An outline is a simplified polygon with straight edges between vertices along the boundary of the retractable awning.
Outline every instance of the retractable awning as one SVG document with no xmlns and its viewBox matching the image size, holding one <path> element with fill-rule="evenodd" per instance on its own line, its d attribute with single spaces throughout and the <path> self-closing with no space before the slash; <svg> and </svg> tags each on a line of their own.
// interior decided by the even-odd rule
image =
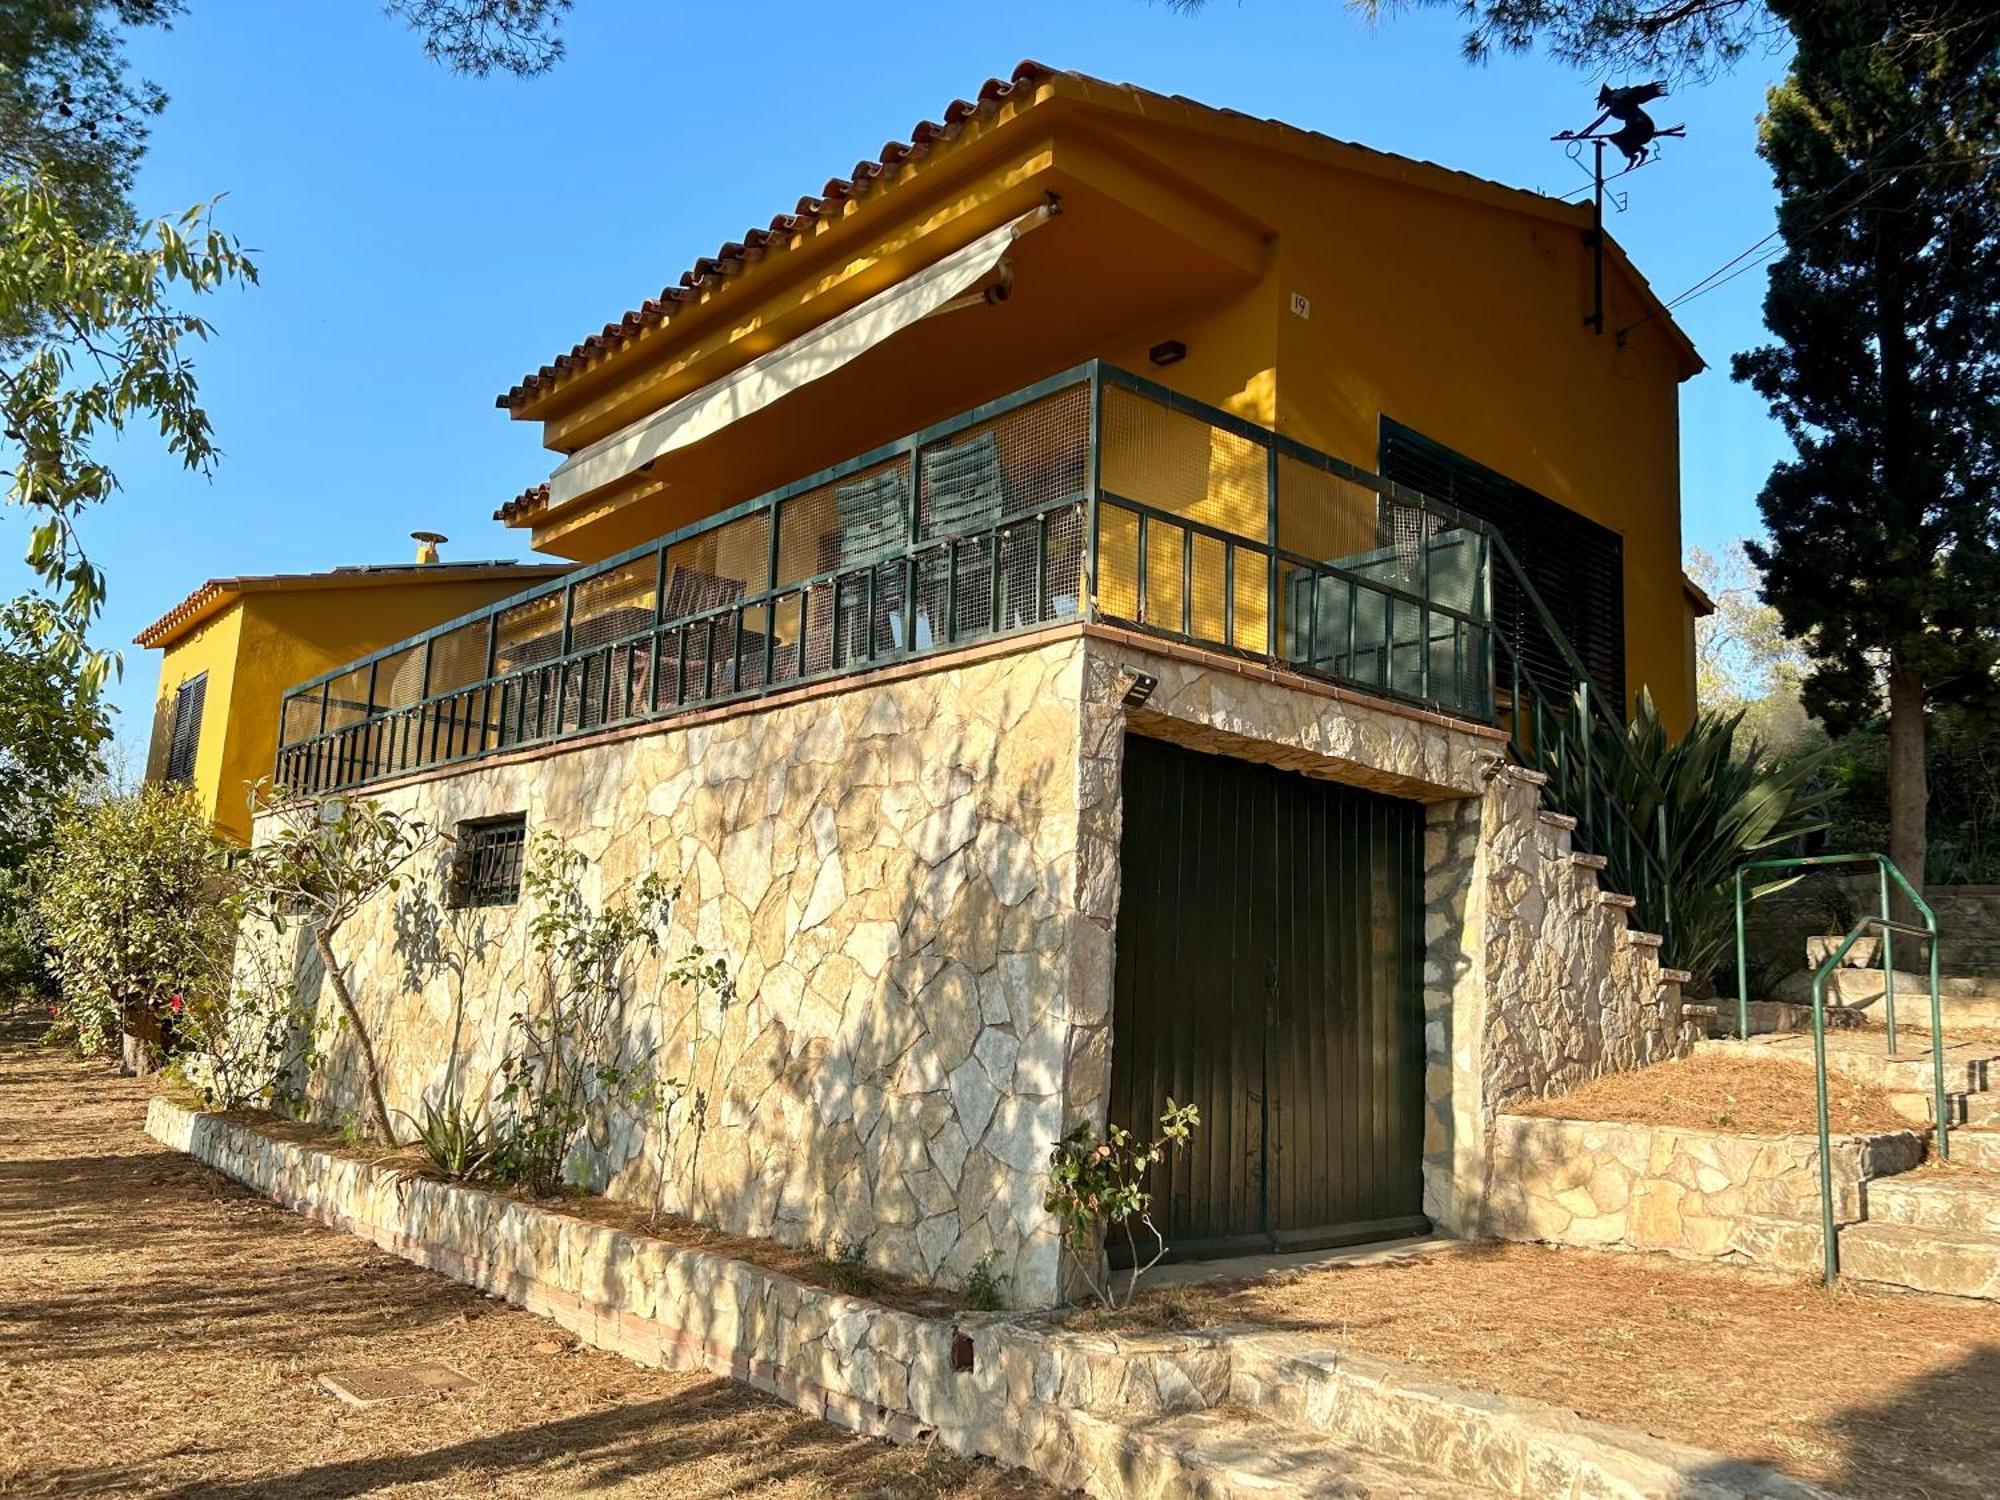
<svg viewBox="0 0 2000 1500">
<path fill-rule="evenodd" d="M 1017 237 L 1046 220 L 1051 210 L 1044 205 L 993 231 L 782 346 L 571 455 L 551 475 L 547 505 L 552 509 L 627 475 L 660 456 L 693 443 L 835 371 L 910 325 L 945 308 L 998 266 Z"/>
</svg>

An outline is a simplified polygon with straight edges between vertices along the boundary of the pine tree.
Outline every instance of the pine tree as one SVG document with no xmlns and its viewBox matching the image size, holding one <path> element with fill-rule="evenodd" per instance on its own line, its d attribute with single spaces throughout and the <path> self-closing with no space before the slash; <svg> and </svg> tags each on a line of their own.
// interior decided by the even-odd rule
<svg viewBox="0 0 2000 1500">
<path fill-rule="evenodd" d="M 1836 732 L 1889 711 L 1892 859 L 1919 886 L 1924 872 L 1926 709 L 1935 702 L 1993 700 L 2000 649 L 2000 144 L 2000 17 L 1911 32 L 1892 0 L 1787 0 L 1778 6 L 1798 42 L 1789 77 L 1772 92 L 1759 143 L 1780 191 L 1779 230 L 1785 250 L 1772 267 L 1763 312 L 1775 342 L 1736 357 L 1734 372 L 1766 397 L 1796 450 L 1771 473 L 1758 501 L 1771 542 L 1750 549 L 1766 575 L 1764 596 L 1810 653 L 1805 703 Z"/>
</svg>

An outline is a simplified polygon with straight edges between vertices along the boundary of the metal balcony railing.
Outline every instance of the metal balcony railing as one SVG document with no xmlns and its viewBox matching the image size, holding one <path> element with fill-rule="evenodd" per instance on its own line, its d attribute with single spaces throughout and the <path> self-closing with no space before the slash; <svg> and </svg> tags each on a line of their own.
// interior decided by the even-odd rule
<svg viewBox="0 0 2000 1500">
<path fill-rule="evenodd" d="M 1069 619 L 1092 618 L 1254 658 L 1458 716 L 1493 722 L 1498 712 L 1490 598 L 1497 539 L 1485 525 L 1415 492 L 1127 372 L 1095 361 L 386 649 L 287 692 L 275 776 L 291 791 L 325 792 L 760 696 Z"/>
</svg>

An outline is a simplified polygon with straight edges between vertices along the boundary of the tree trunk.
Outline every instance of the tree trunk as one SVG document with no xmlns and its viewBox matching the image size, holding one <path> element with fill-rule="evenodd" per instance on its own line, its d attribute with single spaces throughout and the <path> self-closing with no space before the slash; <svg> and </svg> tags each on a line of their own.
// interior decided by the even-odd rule
<svg viewBox="0 0 2000 1500">
<path fill-rule="evenodd" d="M 1927 847 L 1926 682 L 1892 651 L 1889 672 L 1889 798 L 1890 820 L 1889 857 L 1914 888 L 1923 890 Z M 1897 891 L 1890 909 L 1898 921 L 1915 922 L 1917 913 Z"/>
<path fill-rule="evenodd" d="M 121 1072 L 129 1076 L 145 1076 L 157 1070 L 164 1052 L 161 1028 L 149 1005 L 141 1001 L 127 1003 L 123 1008 L 120 1043 L 121 1049 Z"/>
<path fill-rule="evenodd" d="M 368 1030 L 352 998 L 324 929 L 315 925 L 313 940 L 327 980 L 353 1031 L 363 1059 L 365 1077 L 376 1126 L 382 1140 L 391 1146 L 397 1143 L 376 1056 Z"/>
</svg>

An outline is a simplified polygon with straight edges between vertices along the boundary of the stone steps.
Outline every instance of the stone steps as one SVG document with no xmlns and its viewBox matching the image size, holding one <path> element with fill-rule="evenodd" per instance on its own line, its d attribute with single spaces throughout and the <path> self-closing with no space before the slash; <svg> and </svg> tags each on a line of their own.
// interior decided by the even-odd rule
<svg viewBox="0 0 2000 1500">
<path fill-rule="evenodd" d="M 1945 1103 L 1947 1124 L 1982 1126 L 2000 1125 L 2000 1094 L 1981 1092 L 1946 1092 Z M 1935 1119 L 1935 1100 L 1932 1091 L 1891 1091 L 1886 1094 L 1891 1107 L 1904 1118 L 1917 1123 L 1928 1124 Z"/>
<path fill-rule="evenodd" d="M 2000 1173 L 1968 1170 L 1879 1179 L 1869 1184 L 1866 1191 L 1867 1222 L 1950 1233 L 2000 1235 Z"/>
<path fill-rule="evenodd" d="M 1550 1496 L 1725 1500 L 1823 1500 L 1825 1491 L 1767 1468 L 1594 1421 L 1546 1403 L 1458 1388 L 1363 1354 L 1293 1334 L 1250 1335 L 1236 1341 L 1226 1410 L 1253 1411 L 1276 1426 L 1331 1448 L 1361 1447 L 1384 1463 L 1406 1465 L 1418 1473 L 1448 1472 L 1476 1488 L 1462 1491 L 1409 1490 L 1386 1493 L 1495 1495 L 1530 1500 Z"/>
<path fill-rule="evenodd" d="M 1440 1476 L 1427 1467 L 1331 1444 L 1323 1437 L 1296 1431 L 1243 1408 L 1221 1407 L 1175 1413 L 1138 1425 L 1072 1411 L 1066 1418 L 1079 1451 L 1091 1456 L 1093 1470 L 1121 1475 L 1121 1495 L 1136 1500 L 1273 1500 L 1277 1497 L 1309 1497 L 1313 1500 L 1397 1500 L 1497 1500 L 1498 1492 Z"/>
<path fill-rule="evenodd" d="M 1974 1128 L 1950 1133 L 1949 1141 L 1950 1159 L 1953 1165 L 1982 1172 L 2000 1172 L 2000 1133 Z"/>
<path fill-rule="evenodd" d="M 2000 1235 L 1957 1232 L 1870 1221 L 1849 1226 L 1841 1232 L 1839 1244 L 1840 1271 L 1844 1278 L 1937 1294 L 1992 1301 L 2000 1299 Z"/>
</svg>

